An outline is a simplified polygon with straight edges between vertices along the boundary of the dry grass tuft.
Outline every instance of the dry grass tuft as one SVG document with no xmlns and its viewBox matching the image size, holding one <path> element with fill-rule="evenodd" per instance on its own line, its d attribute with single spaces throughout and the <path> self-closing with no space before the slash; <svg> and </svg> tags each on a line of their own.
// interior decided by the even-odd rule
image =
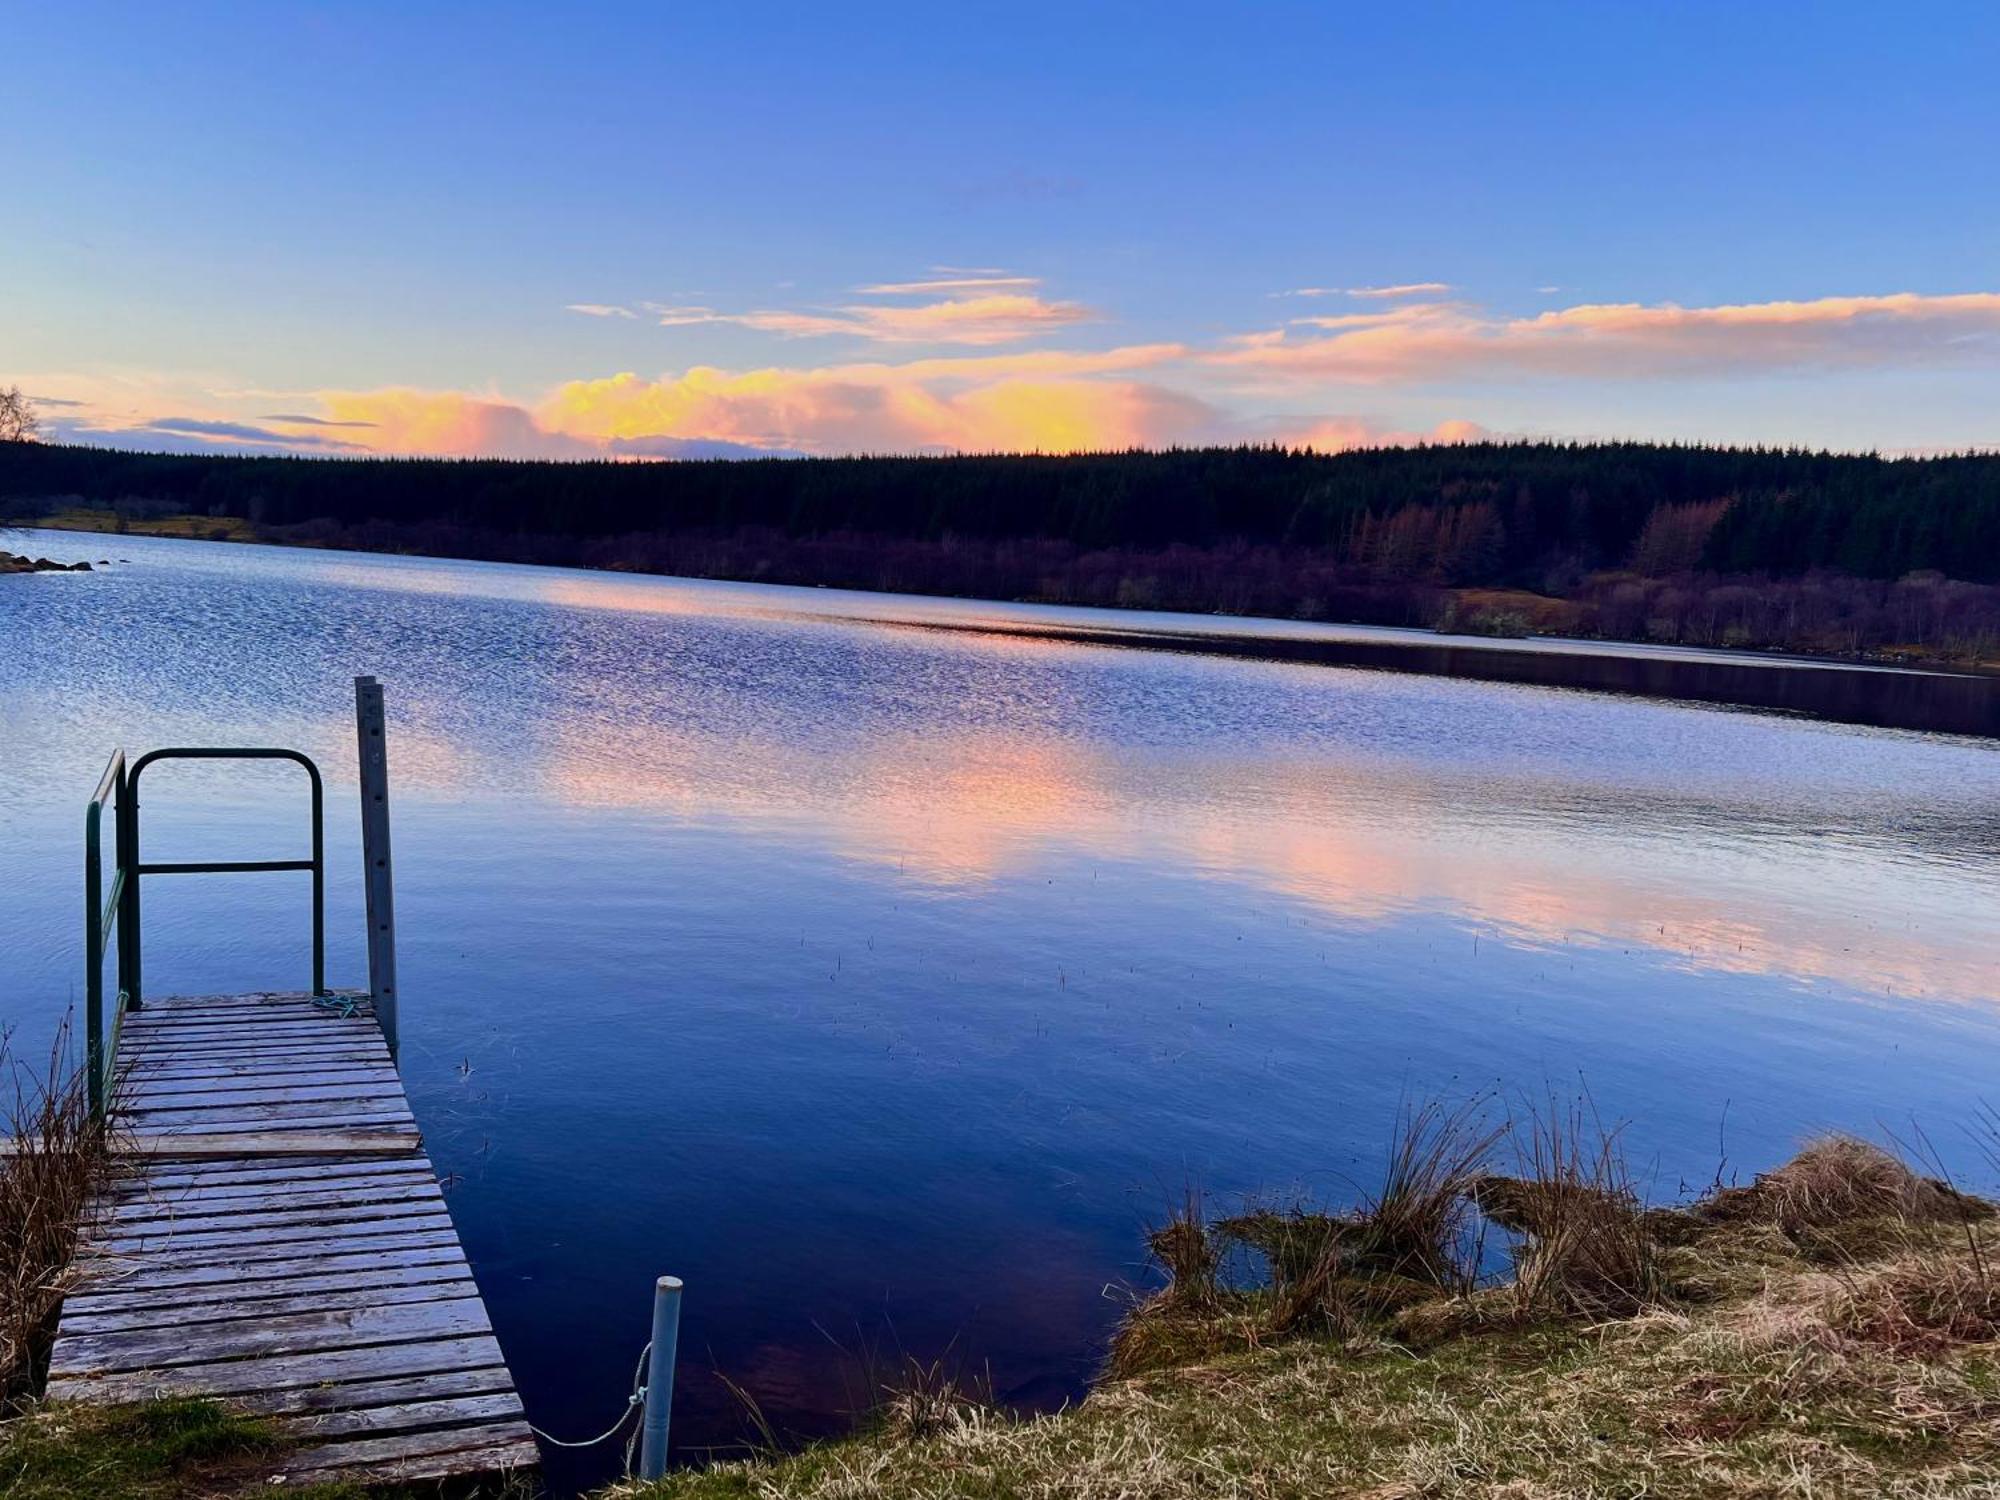
<svg viewBox="0 0 2000 1500">
<path fill-rule="evenodd" d="M 46 1355 L 54 1318 L 73 1279 L 73 1255 L 97 1186 L 109 1163 L 105 1131 L 91 1120 L 84 1076 L 65 1067 L 67 1033 L 57 1037 L 46 1071 L 39 1078 L 7 1055 L 6 1038 L 0 1035 L 0 1067 L 11 1068 L 14 1097 L 5 1125 L 13 1146 L 0 1160 L 0 1400 L 12 1404 L 28 1392 Z"/>
<path fill-rule="evenodd" d="M 1902 1352 L 1938 1354 L 1957 1346 L 1988 1344 L 2000 1339 L 2000 1277 L 1978 1250 L 1950 1246 L 1906 1256 L 1882 1266 L 1849 1272 L 1827 1309 L 1828 1320 L 1838 1331 Z"/>
<path fill-rule="evenodd" d="M 1161 1299 L 1177 1310 L 1191 1312 L 1210 1311 L 1217 1306 L 1219 1298 L 1218 1274 L 1219 1258 L 1200 1196 L 1190 1188 L 1179 1204 L 1170 1209 L 1166 1221 L 1148 1235 L 1149 1248 L 1169 1280 Z"/>
<path fill-rule="evenodd" d="M 878 1413 L 880 1431 L 890 1441 L 900 1443 L 918 1442 L 936 1437 L 962 1425 L 968 1418 L 994 1408 L 989 1392 L 969 1385 L 941 1359 L 927 1363 L 908 1356 L 900 1372 L 885 1382 Z"/>
<path fill-rule="evenodd" d="M 1593 1320 L 1631 1316 L 1663 1299 L 1664 1277 L 1652 1220 L 1644 1211 L 1619 1144 L 1619 1130 L 1605 1127 L 1585 1102 L 1533 1112 L 1517 1134 L 1520 1178 L 1483 1180 L 1475 1190 L 1482 1209 L 1523 1236 L 1515 1252 L 1515 1295 L 1522 1312 L 1532 1316 L 1580 1317 Z"/>
<path fill-rule="evenodd" d="M 1757 1178 L 1749 1187 L 1718 1190 L 1700 1205 L 1700 1215 L 1713 1222 L 1760 1220 L 1773 1223 L 1793 1238 L 1869 1220 L 1889 1220 L 1917 1224 L 1970 1222 L 1991 1216 L 1992 1207 L 1961 1193 L 1941 1180 L 1921 1176 L 1885 1149 L 1849 1136 L 1828 1135 L 1810 1142 L 1789 1163 Z"/>
<path fill-rule="evenodd" d="M 1376 1273 L 1404 1277 L 1434 1286 L 1469 1288 L 1477 1279 L 1477 1248 L 1474 1242 L 1471 1189 L 1487 1172 L 1494 1149 L 1505 1134 L 1505 1126 L 1486 1123 L 1481 1102 L 1476 1100 L 1452 1109 L 1434 1101 L 1401 1113 L 1381 1190 L 1359 1210 L 1349 1252 L 1355 1266 Z"/>
<path fill-rule="evenodd" d="M 1505 1127 L 1487 1124 L 1479 1100 L 1450 1109 L 1435 1100 L 1400 1113 L 1380 1189 L 1351 1214 L 1337 1218 L 1300 1212 L 1274 1226 L 1266 1221 L 1258 1226 L 1268 1246 L 1275 1231 L 1281 1238 L 1277 1254 L 1269 1256 L 1276 1277 L 1269 1324 L 1276 1334 L 1321 1329 L 1349 1338 L 1370 1322 L 1433 1297 L 1439 1289 L 1468 1293 L 1477 1283 L 1479 1254 L 1471 1192 L 1486 1172 Z"/>
</svg>

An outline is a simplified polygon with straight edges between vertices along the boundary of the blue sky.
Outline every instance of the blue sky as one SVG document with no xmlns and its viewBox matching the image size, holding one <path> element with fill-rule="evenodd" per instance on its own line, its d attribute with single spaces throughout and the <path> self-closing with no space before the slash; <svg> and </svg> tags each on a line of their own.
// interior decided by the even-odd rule
<svg viewBox="0 0 2000 1500">
<path fill-rule="evenodd" d="M 1918 450 L 2000 442 L 2000 13 L 1994 6 L 1285 6 L 845 7 L 116 5 L 12 6 L 0 66 L 0 127 L 16 145 L 0 228 L 0 379 L 40 397 L 56 434 L 138 446 L 549 453 L 1061 447 L 1260 438 L 1341 444 L 1492 433 L 1695 438 Z"/>
</svg>

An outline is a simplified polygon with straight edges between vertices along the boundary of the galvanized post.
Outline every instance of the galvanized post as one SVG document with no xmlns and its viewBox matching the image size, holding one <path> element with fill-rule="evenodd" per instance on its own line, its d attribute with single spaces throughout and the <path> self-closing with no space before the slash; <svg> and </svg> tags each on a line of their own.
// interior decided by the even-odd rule
<svg viewBox="0 0 2000 1500">
<path fill-rule="evenodd" d="M 676 1356 L 682 1282 L 674 1276 L 661 1276 L 656 1283 L 651 1344 L 644 1390 L 639 1478 L 649 1480 L 665 1477 L 668 1450 L 669 1424 Z"/>
<path fill-rule="evenodd" d="M 357 736 L 359 760 L 370 989 L 374 1009 L 392 1056 L 398 1047 L 396 972 L 385 715 L 382 685 L 371 675 L 355 678 Z"/>
<path fill-rule="evenodd" d="M 139 871 L 139 808 L 136 783 L 128 771 L 121 774 L 117 792 L 115 838 L 118 868 L 123 872 L 119 913 L 116 919 L 120 999 L 113 1012 L 111 1040 L 115 1043 L 118 1023 L 123 1011 L 143 1009 L 140 876 Z"/>
<path fill-rule="evenodd" d="M 86 1048 L 89 1106 L 92 1122 L 101 1124 L 105 1115 L 102 971 L 104 943 L 102 929 L 103 907 L 100 846 L 102 803 L 94 799 L 87 808 L 85 853 Z"/>
</svg>

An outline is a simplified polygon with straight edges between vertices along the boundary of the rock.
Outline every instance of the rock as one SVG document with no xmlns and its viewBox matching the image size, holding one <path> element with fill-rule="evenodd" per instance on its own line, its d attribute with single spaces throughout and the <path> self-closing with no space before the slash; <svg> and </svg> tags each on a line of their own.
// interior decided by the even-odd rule
<svg viewBox="0 0 2000 1500">
<path fill-rule="evenodd" d="M 13 573 L 63 571 L 92 571 L 92 565 L 87 561 L 81 561 L 71 564 L 63 564 L 44 557 L 32 559 L 26 557 L 0 551 L 0 573 Z"/>
</svg>

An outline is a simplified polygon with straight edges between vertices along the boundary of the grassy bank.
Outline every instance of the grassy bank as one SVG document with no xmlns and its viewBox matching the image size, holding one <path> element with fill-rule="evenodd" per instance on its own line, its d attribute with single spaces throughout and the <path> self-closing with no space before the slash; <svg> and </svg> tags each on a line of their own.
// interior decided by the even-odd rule
<svg viewBox="0 0 2000 1500">
<path fill-rule="evenodd" d="M 1087 1400 L 1053 1417 L 1016 1418 L 931 1368 L 914 1367 L 860 1435 L 809 1449 L 608 1488 L 595 1500 L 710 1500 L 714 1497 L 918 1500 L 1363 1497 L 1907 1497 L 2000 1494 L 2000 1223 L 1994 1207 L 1857 1140 L 1823 1139 L 1748 1187 L 1719 1188 L 1681 1207 L 1644 1207 L 1609 1136 L 1575 1113 L 1502 1134 L 1470 1112 L 1425 1109 L 1406 1118 L 1379 1184 L 1356 1208 L 1264 1204 L 1216 1217 L 1192 1196 L 1151 1236 L 1166 1284 L 1132 1309 Z M 31 1500 L 83 1494 L 169 1500 L 256 1490 L 281 1437 L 202 1402 L 169 1402 L 118 1411 L 38 1409 L 0 1428 L 0 1497 Z M 291 1491 L 323 1500 L 359 1493 L 336 1486 Z"/>
<path fill-rule="evenodd" d="M 1484 1174 L 1485 1143 L 1439 1119 L 1358 1214 L 1269 1211 L 1212 1223 L 1184 1210 L 1155 1239 L 1174 1280 L 1126 1324 L 1105 1378 L 1083 1405 L 1055 1417 L 1019 1421 L 945 1388 L 907 1393 L 870 1435 L 783 1458 L 727 1465 L 611 1492 L 625 1500 L 708 1500 L 712 1497 L 1043 1497 L 1352 1496 L 1388 1500 L 1436 1496 L 1935 1496 L 2000 1493 L 2000 1262 L 1990 1241 L 1992 1210 L 1858 1142 L 1822 1141 L 1752 1188 L 1720 1192 L 1686 1208 L 1646 1212 L 1627 1191 L 1614 1154 L 1574 1135 L 1544 1134 L 1543 1173 L 1523 1181 Z M 1511 1225 L 1519 1236 L 1507 1276 L 1481 1281 L 1472 1242 L 1479 1223 Z M 1229 1258 L 1255 1245 L 1262 1274 L 1232 1282 Z"/>
</svg>

